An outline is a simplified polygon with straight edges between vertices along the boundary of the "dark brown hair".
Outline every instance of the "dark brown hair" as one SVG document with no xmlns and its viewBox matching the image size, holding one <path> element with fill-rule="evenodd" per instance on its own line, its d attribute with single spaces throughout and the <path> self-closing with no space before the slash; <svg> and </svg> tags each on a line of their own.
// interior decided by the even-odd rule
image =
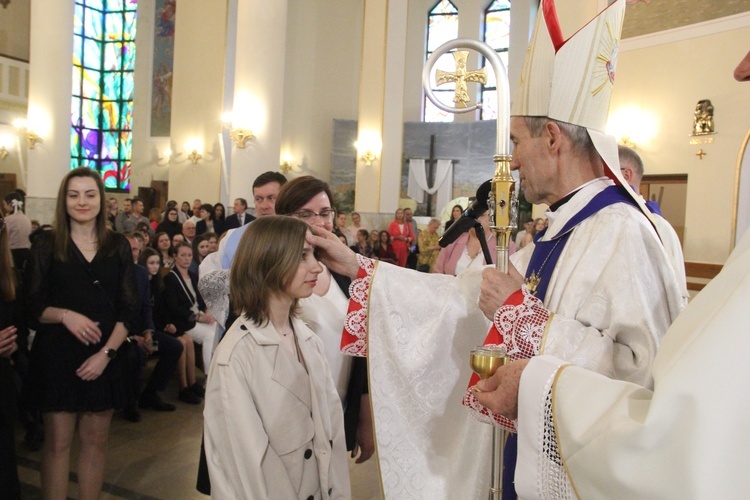
<svg viewBox="0 0 750 500">
<path fill-rule="evenodd" d="M 9 236 L 7 226 L 0 231 L 0 298 L 6 302 L 10 302 L 14 300 L 16 296 L 16 291 L 15 272 L 13 268 L 13 263 L 9 245 Z"/>
<path fill-rule="evenodd" d="M 278 216 L 267 216 L 259 218 L 250 224 L 242 237 L 235 254 L 230 273 L 230 294 L 232 306 L 237 315 L 242 314 L 259 326 L 265 325 L 269 319 L 270 298 L 275 294 L 284 294 L 288 286 L 299 266 L 305 240 L 305 236 L 309 228 L 307 224 L 295 218 Z M 297 312 L 298 300 L 294 299 L 289 315 L 295 316 Z"/>
<path fill-rule="evenodd" d="M 330 203 L 333 204 L 333 197 L 329 185 L 325 182 L 312 176 L 304 176 L 293 179 L 282 186 L 277 197 L 275 207 L 275 211 L 277 215 L 289 215 L 295 213 L 304 205 L 321 192 L 325 192 L 328 197 Z"/>
<path fill-rule="evenodd" d="M 54 237 L 54 253 L 56 258 L 63 262 L 67 261 L 70 241 L 70 218 L 67 212 L 67 193 L 69 181 L 73 178 L 82 177 L 94 179 L 100 196 L 100 208 L 96 220 L 96 233 L 98 244 L 97 249 L 106 249 L 108 253 L 114 250 L 110 248 L 111 234 L 107 227 L 107 201 L 102 180 L 98 172 L 85 167 L 79 167 L 70 171 L 63 179 L 59 188 L 53 225 Z"/>
</svg>

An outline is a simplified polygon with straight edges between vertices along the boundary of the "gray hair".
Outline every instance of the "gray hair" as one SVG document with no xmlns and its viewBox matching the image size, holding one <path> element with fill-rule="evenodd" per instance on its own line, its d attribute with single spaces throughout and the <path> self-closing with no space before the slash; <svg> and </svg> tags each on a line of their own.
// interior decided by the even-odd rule
<svg viewBox="0 0 750 500">
<path fill-rule="evenodd" d="M 631 148 L 622 145 L 618 145 L 618 154 L 621 167 L 627 165 L 632 169 L 637 182 L 639 185 L 644 173 L 644 168 L 642 160 L 638 154 Z"/>
<path fill-rule="evenodd" d="M 561 130 L 571 141 L 574 153 L 578 155 L 587 156 L 592 160 L 599 159 L 600 157 L 585 127 L 580 126 L 567 123 L 545 117 L 525 116 L 524 119 L 527 127 L 533 137 L 539 137 L 542 133 L 547 123 L 552 122 L 556 124 Z"/>
</svg>

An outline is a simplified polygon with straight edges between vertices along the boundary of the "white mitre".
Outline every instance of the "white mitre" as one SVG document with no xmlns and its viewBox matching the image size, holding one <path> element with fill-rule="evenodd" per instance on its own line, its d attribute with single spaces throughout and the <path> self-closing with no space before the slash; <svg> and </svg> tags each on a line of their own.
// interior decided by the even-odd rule
<svg viewBox="0 0 750 500">
<path fill-rule="evenodd" d="M 607 175 L 625 188 L 644 213 L 650 218 L 650 212 L 645 206 L 641 197 L 636 195 L 622 176 L 619 165 L 617 143 L 615 138 L 604 133 L 609 107 L 626 4 L 626 0 L 616 0 L 566 41 L 563 37 L 553 0 L 542 0 L 521 74 L 521 80 L 512 105 L 511 116 L 534 116 L 545 117 L 586 128 L 595 147 L 606 165 Z"/>
</svg>

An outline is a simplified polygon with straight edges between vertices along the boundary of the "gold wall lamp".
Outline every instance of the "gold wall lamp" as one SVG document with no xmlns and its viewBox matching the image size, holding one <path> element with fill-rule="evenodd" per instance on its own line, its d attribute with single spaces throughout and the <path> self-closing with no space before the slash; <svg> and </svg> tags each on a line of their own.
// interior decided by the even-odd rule
<svg viewBox="0 0 750 500">
<path fill-rule="evenodd" d="M 9 154 L 9 153 L 5 146 L 3 145 L 4 146 L 0 146 L 0 160 L 5 160 Z"/>
<path fill-rule="evenodd" d="M 255 137 L 251 130 L 235 126 L 233 115 L 232 113 L 226 113 L 222 115 L 222 125 L 229 130 L 230 138 L 238 149 L 244 149 L 248 141 L 253 140 Z"/>
<path fill-rule="evenodd" d="M 29 149 L 35 149 L 35 145 L 43 142 L 43 139 L 35 132 L 30 128 L 26 119 L 17 119 L 13 121 L 13 126 L 20 132 L 25 132 L 27 144 Z"/>
</svg>

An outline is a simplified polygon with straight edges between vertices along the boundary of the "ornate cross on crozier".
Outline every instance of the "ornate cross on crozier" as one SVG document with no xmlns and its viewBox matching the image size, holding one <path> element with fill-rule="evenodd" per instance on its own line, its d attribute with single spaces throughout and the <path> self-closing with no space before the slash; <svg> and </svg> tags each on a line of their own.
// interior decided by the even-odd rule
<svg viewBox="0 0 750 500">
<path fill-rule="evenodd" d="M 451 53 L 455 59 L 456 71 L 452 73 L 441 70 L 436 70 L 436 83 L 438 86 L 446 83 L 455 83 L 455 94 L 453 100 L 457 108 L 465 108 L 470 99 L 466 83 L 473 82 L 485 84 L 487 79 L 486 69 L 482 68 L 478 70 L 467 70 L 467 63 L 468 51 L 455 51 Z"/>
</svg>

